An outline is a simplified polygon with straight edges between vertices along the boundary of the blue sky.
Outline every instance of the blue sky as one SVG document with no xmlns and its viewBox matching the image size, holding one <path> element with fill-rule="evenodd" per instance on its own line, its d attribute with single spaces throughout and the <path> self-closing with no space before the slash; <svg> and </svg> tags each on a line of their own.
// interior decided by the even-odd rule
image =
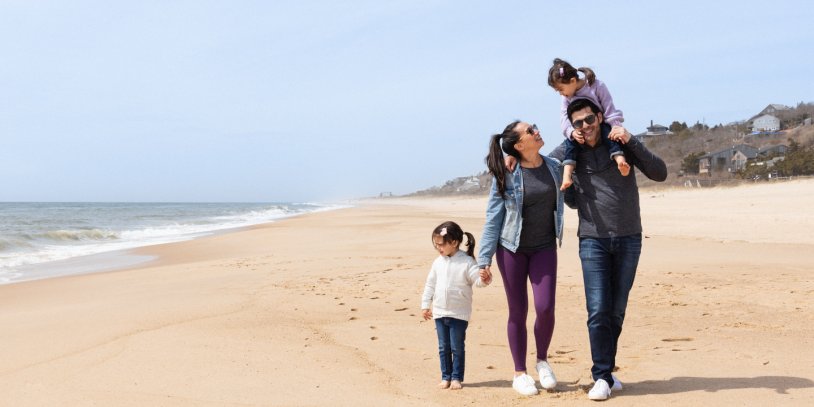
<svg viewBox="0 0 814 407">
<path fill-rule="evenodd" d="M 516 118 L 539 124 L 548 151 L 562 140 L 559 130 L 559 96 L 547 86 L 545 76 L 555 56 L 592 69 L 608 86 L 632 133 L 642 132 L 651 120 L 668 126 L 674 120 L 712 125 L 746 119 L 772 103 L 791 105 L 814 101 L 814 38 L 808 1 L 703 1 L 662 2 L 420 1 L 45 1 L 1 0 L 0 9 L 0 161 L 0 201 L 328 201 L 376 195 L 384 191 L 407 193 L 482 171 L 489 136 Z"/>
</svg>

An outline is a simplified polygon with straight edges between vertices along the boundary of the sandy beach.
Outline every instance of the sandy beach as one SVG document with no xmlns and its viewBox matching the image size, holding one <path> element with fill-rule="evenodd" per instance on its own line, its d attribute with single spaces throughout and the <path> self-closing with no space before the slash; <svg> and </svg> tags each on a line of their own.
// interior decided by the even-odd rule
<svg viewBox="0 0 814 407">
<path fill-rule="evenodd" d="M 506 303 L 499 277 L 491 286 L 475 291 L 474 309 L 467 336 L 466 380 L 462 391 L 436 390 L 439 374 L 435 326 L 422 320 L 419 310 L 420 296 L 430 263 L 437 255 L 430 244 L 430 231 L 443 220 L 453 220 L 479 238 L 483 222 L 485 197 L 471 198 L 403 199 L 368 200 L 353 208 L 313 213 L 253 228 L 189 241 L 137 249 L 134 254 L 156 256 L 157 260 L 128 270 L 58 278 L 0 286 L 0 406 L 186 406 L 459 405 L 589 405 L 586 392 L 592 381 L 576 227 L 576 211 L 567 210 L 565 237 L 559 256 L 556 326 L 549 358 L 559 381 L 556 391 L 525 398 L 511 389 L 512 363 L 505 335 Z M 626 386 L 605 404 L 645 406 L 664 405 L 812 405 L 814 398 L 814 179 L 713 189 L 650 189 L 640 191 L 645 242 L 621 340 L 616 374 Z"/>
</svg>

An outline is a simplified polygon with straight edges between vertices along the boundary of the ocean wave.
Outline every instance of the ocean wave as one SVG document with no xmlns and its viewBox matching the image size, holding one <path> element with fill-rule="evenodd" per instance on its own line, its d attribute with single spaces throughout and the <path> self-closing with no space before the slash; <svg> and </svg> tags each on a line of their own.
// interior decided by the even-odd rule
<svg viewBox="0 0 814 407">
<path fill-rule="evenodd" d="M 76 210 L 65 210 L 64 205 L 56 204 L 44 209 L 39 205 L 26 204 L 20 209 L 21 215 L 16 215 L 9 230 L 5 230 L 0 239 L 0 284 L 21 280 L 27 278 L 14 273 L 28 273 L 33 265 L 100 253 L 192 239 L 228 229 L 239 228 L 270 222 L 304 213 L 337 209 L 353 205 L 301 203 L 277 204 L 114 204 L 90 204 L 78 204 Z"/>
<path fill-rule="evenodd" d="M 57 230 L 44 232 L 38 237 L 56 241 L 103 241 L 118 240 L 120 237 L 117 232 L 98 229 L 90 229 L 86 230 Z"/>
</svg>

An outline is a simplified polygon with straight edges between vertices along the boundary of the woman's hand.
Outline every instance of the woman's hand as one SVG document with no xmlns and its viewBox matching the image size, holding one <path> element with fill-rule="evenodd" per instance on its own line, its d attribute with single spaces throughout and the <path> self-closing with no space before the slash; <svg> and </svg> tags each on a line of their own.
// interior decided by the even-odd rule
<svg viewBox="0 0 814 407">
<path fill-rule="evenodd" d="M 424 320 L 428 320 L 432 319 L 432 313 L 430 309 L 422 309 L 422 315 L 424 319 Z"/>
</svg>

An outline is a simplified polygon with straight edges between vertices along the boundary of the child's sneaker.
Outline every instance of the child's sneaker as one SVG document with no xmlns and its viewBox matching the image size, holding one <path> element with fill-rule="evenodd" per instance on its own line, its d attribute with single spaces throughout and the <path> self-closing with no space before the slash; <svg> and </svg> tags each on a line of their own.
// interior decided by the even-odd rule
<svg viewBox="0 0 814 407">
<path fill-rule="evenodd" d="M 522 395 L 526 396 L 530 396 L 538 394 L 538 390 L 535 385 L 534 379 L 527 374 L 522 374 L 514 377 L 512 386 L 516 391 Z"/>
<path fill-rule="evenodd" d="M 536 369 L 539 375 L 540 384 L 543 388 L 547 390 L 551 390 L 555 388 L 557 384 L 556 378 L 549 364 L 545 361 L 539 361 L 536 365 Z"/>
</svg>

